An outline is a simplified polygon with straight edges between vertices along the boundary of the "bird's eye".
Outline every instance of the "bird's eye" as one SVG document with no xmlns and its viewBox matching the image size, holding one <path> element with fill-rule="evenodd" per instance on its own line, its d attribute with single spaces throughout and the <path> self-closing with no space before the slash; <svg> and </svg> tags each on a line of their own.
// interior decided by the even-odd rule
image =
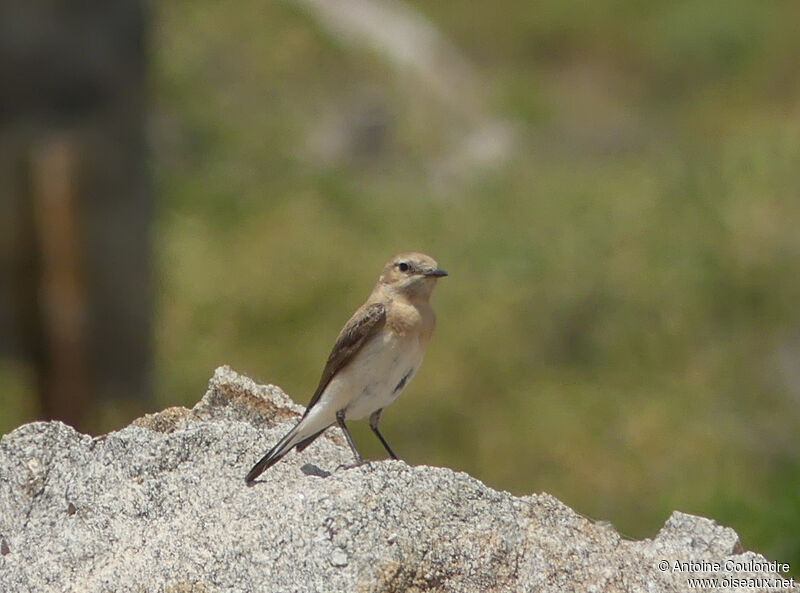
<svg viewBox="0 0 800 593">
<path fill-rule="evenodd" d="M 400 262 L 398 265 L 398 269 L 402 272 L 407 272 L 409 269 L 409 265 L 405 262 Z"/>
</svg>

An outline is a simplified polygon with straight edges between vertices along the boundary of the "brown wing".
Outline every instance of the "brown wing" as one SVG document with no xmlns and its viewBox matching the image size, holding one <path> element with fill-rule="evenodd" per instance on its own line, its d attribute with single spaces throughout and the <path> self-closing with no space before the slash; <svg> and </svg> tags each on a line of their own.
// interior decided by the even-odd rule
<svg viewBox="0 0 800 593">
<path fill-rule="evenodd" d="M 334 375 L 341 369 L 349 363 L 370 337 L 380 330 L 385 325 L 386 311 L 384 304 L 380 303 L 374 303 L 361 309 L 349 320 L 340 333 L 327 361 L 318 386 L 306 410 L 304 418 L 316 403 Z"/>
</svg>

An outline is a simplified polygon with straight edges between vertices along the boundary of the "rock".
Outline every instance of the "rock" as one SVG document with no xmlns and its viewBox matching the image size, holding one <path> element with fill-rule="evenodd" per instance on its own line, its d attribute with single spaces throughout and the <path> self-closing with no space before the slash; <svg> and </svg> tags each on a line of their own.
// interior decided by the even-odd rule
<svg viewBox="0 0 800 593">
<path fill-rule="evenodd" d="M 353 460 L 337 429 L 330 431 L 301 454 L 292 453 L 249 488 L 242 479 L 249 468 L 291 425 L 302 410 L 275 386 L 260 386 L 224 366 L 217 370 L 204 397 L 193 409 L 173 408 L 139 419 L 120 431 L 92 439 L 57 421 L 24 425 L 0 439 L 0 591 L 160 592 L 199 591 L 262 592 L 358 592 L 613 591 L 671 592 L 691 590 L 687 579 L 697 576 L 720 579 L 716 591 L 736 590 L 722 579 L 778 579 L 780 569 L 752 552 L 742 552 L 736 532 L 707 519 L 675 512 L 653 540 L 626 541 L 612 527 L 585 519 L 547 493 L 518 498 L 492 489 L 462 472 L 385 460 L 353 468 L 338 467 Z M 758 590 L 751 581 L 740 590 Z"/>
</svg>

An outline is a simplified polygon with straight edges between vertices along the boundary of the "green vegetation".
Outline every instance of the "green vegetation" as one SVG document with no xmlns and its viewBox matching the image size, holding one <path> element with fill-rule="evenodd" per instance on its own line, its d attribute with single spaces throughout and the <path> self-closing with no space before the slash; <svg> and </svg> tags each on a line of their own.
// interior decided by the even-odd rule
<svg viewBox="0 0 800 593">
<path fill-rule="evenodd" d="M 275 382 L 305 405 L 340 326 L 368 293 L 384 260 L 406 248 L 430 252 L 451 274 L 433 295 L 440 322 L 424 366 L 401 400 L 383 416 L 384 434 L 409 463 L 445 465 L 467 471 L 494 487 L 520 493 L 547 490 L 589 517 L 610 520 L 629 537 L 651 536 L 673 508 L 710 516 L 737 529 L 745 546 L 800 568 L 800 101 L 798 3 L 695 0 L 661 4 L 618 0 L 415 4 L 469 58 L 483 83 L 485 112 L 512 122 L 515 146 L 505 163 L 441 178 L 435 170 L 465 116 L 452 112 L 412 76 L 387 65 L 378 54 L 339 44 L 293 4 L 245 1 L 231 4 L 198 0 L 154 5 L 152 67 L 153 124 L 159 213 L 154 235 L 158 274 L 156 405 L 194 404 L 215 366 L 225 362 L 259 380 Z M 357 110 L 362 100 L 379 121 L 377 144 L 322 156 L 314 141 L 336 117 Z M 364 425 L 355 434 L 366 454 L 383 455 Z"/>
</svg>

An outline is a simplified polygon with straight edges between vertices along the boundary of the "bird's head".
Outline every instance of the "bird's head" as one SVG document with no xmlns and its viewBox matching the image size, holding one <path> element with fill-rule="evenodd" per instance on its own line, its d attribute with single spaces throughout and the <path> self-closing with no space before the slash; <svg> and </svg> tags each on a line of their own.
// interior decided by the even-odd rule
<svg viewBox="0 0 800 593">
<path fill-rule="evenodd" d="M 397 255 L 387 263 L 379 279 L 379 283 L 389 290 L 398 292 L 410 298 L 428 298 L 438 278 L 448 275 L 446 271 L 440 269 L 436 261 L 428 255 L 416 252 L 408 252 Z"/>
</svg>

